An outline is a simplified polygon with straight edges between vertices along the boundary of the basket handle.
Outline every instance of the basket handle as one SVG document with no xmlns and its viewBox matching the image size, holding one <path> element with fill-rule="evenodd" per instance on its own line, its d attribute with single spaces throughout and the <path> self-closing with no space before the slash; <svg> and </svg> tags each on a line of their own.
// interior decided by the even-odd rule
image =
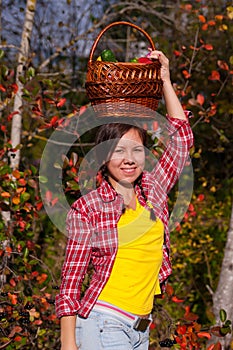
<svg viewBox="0 0 233 350">
<path fill-rule="evenodd" d="M 155 46 L 152 39 L 146 31 L 134 24 L 129 22 L 121 21 L 117 21 L 119 22 L 114 22 L 106 26 L 99 34 L 95 40 L 91 49 L 90 53 L 89 62 L 92 62 L 94 53 L 98 44 L 100 39 L 107 30 L 114 26 L 121 25 L 127 25 L 132 27 L 143 33 L 149 42 L 151 46 L 152 50 L 155 50 Z"/>
</svg>

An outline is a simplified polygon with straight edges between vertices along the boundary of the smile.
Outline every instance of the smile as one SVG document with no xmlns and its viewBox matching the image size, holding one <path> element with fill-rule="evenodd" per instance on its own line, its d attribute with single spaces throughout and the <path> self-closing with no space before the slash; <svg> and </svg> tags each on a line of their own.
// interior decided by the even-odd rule
<svg viewBox="0 0 233 350">
<path fill-rule="evenodd" d="M 135 173 L 135 172 L 137 168 L 122 168 L 121 171 L 125 172 L 123 173 L 131 174 Z"/>
</svg>

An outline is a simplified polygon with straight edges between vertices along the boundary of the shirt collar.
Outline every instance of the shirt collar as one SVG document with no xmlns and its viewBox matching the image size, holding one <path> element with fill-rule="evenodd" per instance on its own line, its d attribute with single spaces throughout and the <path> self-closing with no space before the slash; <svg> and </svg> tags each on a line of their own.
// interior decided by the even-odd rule
<svg viewBox="0 0 233 350">
<path fill-rule="evenodd" d="M 115 190 L 109 183 L 109 182 L 104 179 L 103 180 L 101 184 L 97 189 L 97 191 L 104 202 L 109 202 L 114 201 L 117 196 L 117 192 Z"/>
</svg>

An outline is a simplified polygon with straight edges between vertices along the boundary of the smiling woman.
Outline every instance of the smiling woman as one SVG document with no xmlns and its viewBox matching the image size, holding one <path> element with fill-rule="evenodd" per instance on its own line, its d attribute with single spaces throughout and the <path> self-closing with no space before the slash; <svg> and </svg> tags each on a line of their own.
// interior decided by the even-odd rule
<svg viewBox="0 0 233 350">
<path fill-rule="evenodd" d="M 133 187 L 134 184 L 141 174 L 145 165 L 145 151 L 144 147 L 146 138 L 144 134 L 145 132 L 136 127 L 125 124 L 114 123 L 110 125 L 104 125 L 100 130 L 98 134 L 102 136 L 97 136 L 97 144 L 104 142 L 104 147 L 107 143 L 103 141 L 107 139 L 110 128 L 112 133 L 121 138 L 112 140 L 115 144 L 117 139 L 119 141 L 112 152 L 109 149 L 108 155 L 101 168 L 103 176 L 107 177 L 110 184 L 123 196 L 125 205 L 135 209 L 136 205 L 135 195 Z M 112 148 L 111 142 L 108 147 Z"/>
<path fill-rule="evenodd" d="M 163 91 L 167 109 L 167 125 L 170 138 L 165 150 L 151 172 L 145 170 L 145 161 L 147 132 L 141 128 L 123 123 L 111 123 L 100 126 L 96 139 L 96 155 L 103 180 L 97 188 L 84 195 L 73 203 L 67 217 L 68 238 L 65 262 L 63 266 L 60 292 L 56 299 L 57 316 L 61 318 L 61 350 L 114 350 L 147 350 L 149 346 L 149 327 L 154 296 L 162 293 L 171 270 L 169 255 L 170 243 L 168 223 L 169 219 L 167 194 L 177 181 L 185 164 L 193 140 L 192 133 L 188 120 L 188 113 L 184 112 L 171 84 L 168 60 L 161 51 L 151 51 L 151 58 L 159 59 L 162 65 L 161 74 L 163 81 Z M 88 287 L 82 296 L 82 287 L 84 278 L 90 264 L 93 268 L 93 273 Z"/>
</svg>

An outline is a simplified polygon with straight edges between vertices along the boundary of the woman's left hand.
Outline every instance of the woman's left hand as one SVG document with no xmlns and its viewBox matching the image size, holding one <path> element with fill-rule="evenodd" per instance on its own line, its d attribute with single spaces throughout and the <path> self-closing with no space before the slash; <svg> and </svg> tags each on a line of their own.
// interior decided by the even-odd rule
<svg viewBox="0 0 233 350">
<path fill-rule="evenodd" d="M 150 59 L 157 59 L 160 61 L 161 65 L 161 79 L 162 79 L 164 83 L 168 81 L 170 82 L 170 78 L 169 61 L 167 57 L 166 57 L 162 51 L 155 50 L 153 51 L 149 47 L 150 53 L 146 56 Z"/>
</svg>

